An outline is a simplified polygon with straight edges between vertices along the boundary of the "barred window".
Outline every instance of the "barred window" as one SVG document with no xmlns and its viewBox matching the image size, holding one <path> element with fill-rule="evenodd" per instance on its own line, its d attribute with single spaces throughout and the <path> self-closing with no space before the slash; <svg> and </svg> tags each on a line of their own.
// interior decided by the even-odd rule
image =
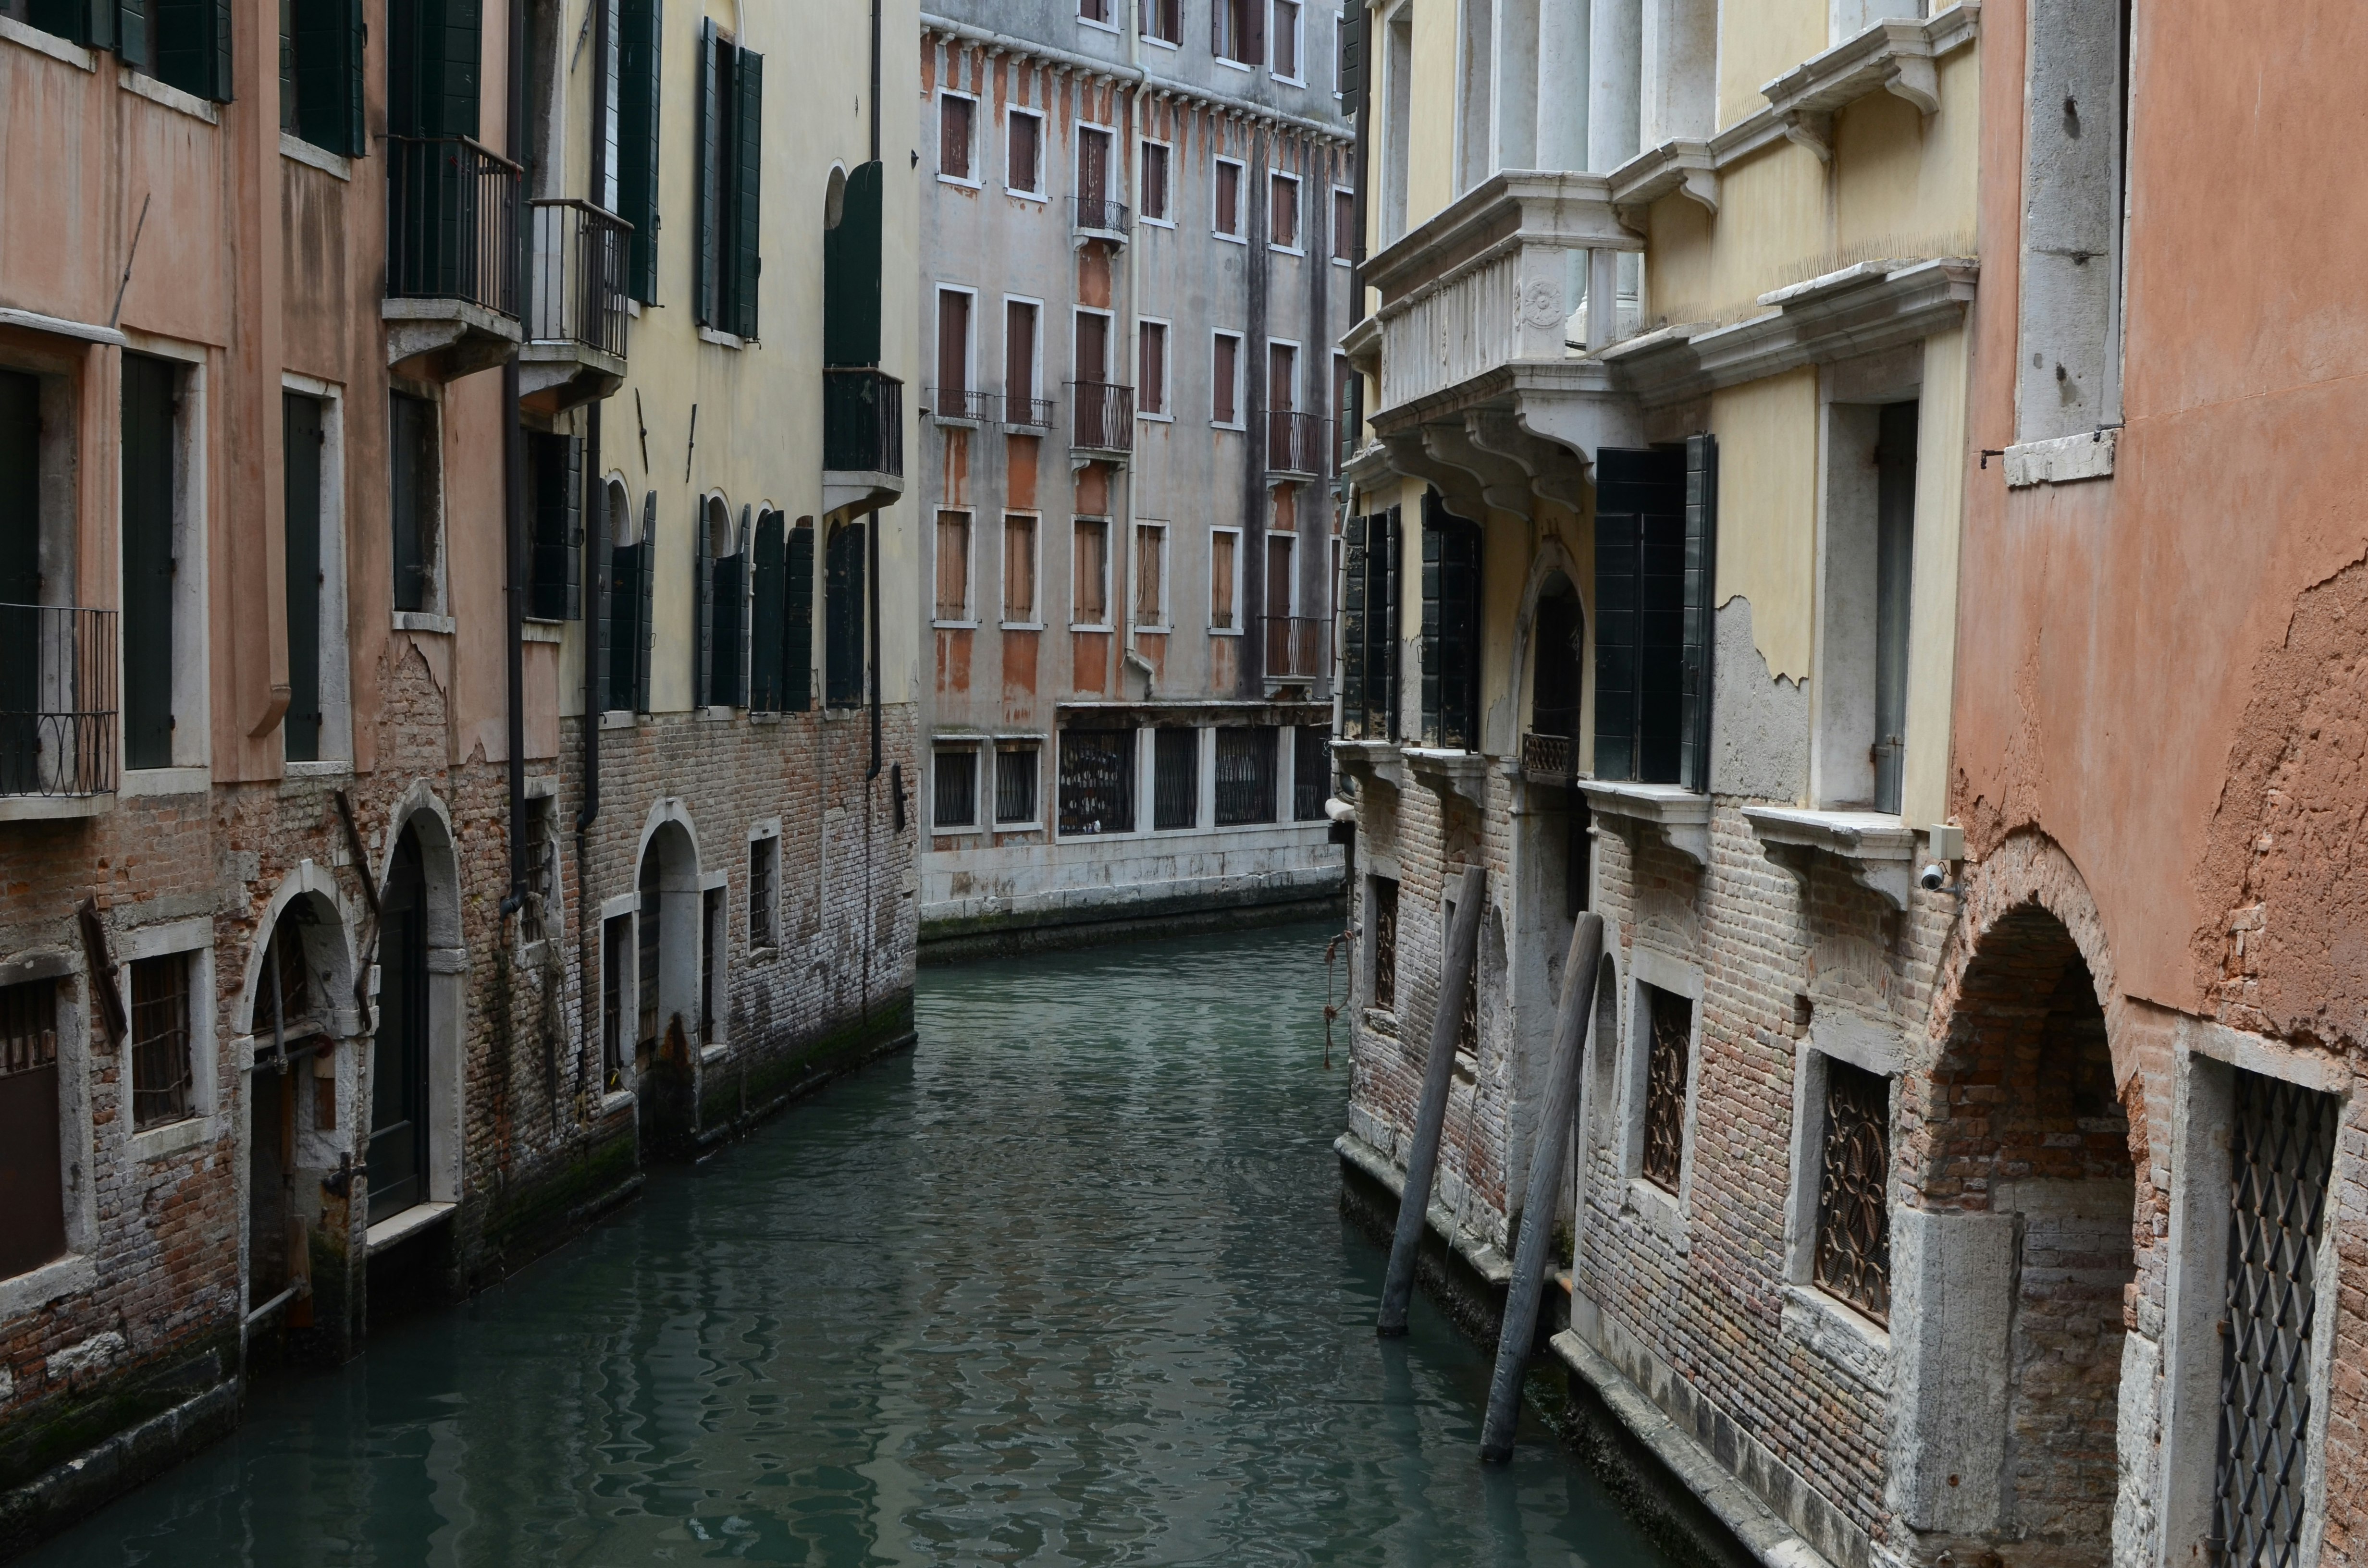
<svg viewBox="0 0 2368 1568">
<path fill-rule="evenodd" d="M 57 982 L 46 979 L 0 988 L 0 1147 L 6 1148 L 9 1164 L 6 1204 L 0 1206 L 0 1278 L 23 1274 L 65 1254 L 61 1147 L 63 1132 L 57 1050 Z"/>
<path fill-rule="evenodd" d="M 1272 823 L 1275 819 L 1276 731 L 1269 727 L 1234 727 L 1216 730 L 1215 823 L 1221 826 Z"/>
<path fill-rule="evenodd" d="M 552 826 L 556 802 L 552 797 L 537 797 L 528 801 L 526 861 L 529 881 L 528 895 L 520 910 L 521 939 L 527 942 L 541 942 L 549 936 L 548 915 L 559 909 L 557 856 Z"/>
<path fill-rule="evenodd" d="M 1648 1040 L 1641 1169 L 1645 1178 L 1673 1194 L 1678 1190 L 1684 1160 L 1685 1110 L 1693 1006 L 1688 998 L 1649 985 L 1643 987 L 1647 1002 Z"/>
<path fill-rule="evenodd" d="M 1304 822 L 1325 819 L 1325 803 L 1331 791 L 1328 731 L 1314 726 L 1301 726 L 1294 731 L 1293 820 Z"/>
<path fill-rule="evenodd" d="M 1133 832 L 1134 828 L 1135 730 L 1108 731 L 1065 730 L 1060 735 L 1059 830 L 1064 836 Z"/>
<path fill-rule="evenodd" d="M 752 949 L 765 949 L 776 946 L 776 889 L 780 840 L 777 835 L 768 835 L 751 841 L 748 887 L 749 911 L 749 944 Z"/>
<path fill-rule="evenodd" d="M 1397 880 L 1375 877 L 1370 881 L 1369 903 L 1373 954 L 1373 973 L 1371 1006 L 1378 1010 L 1395 1011 L 1395 985 L 1396 959 L 1399 886 Z"/>
<path fill-rule="evenodd" d="M 1158 729 L 1155 733 L 1155 830 L 1164 831 L 1189 829 L 1198 825 L 1198 729 L 1177 727 Z"/>
<path fill-rule="evenodd" d="M 1889 1079 L 1839 1061 L 1826 1062 L 1826 1093 L 1813 1279 L 1819 1288 L 1880 1322 L 1887 1322 L 1889 1297 L 1889 1237 L 1887 1195 L 1889 1147 Z"/>
<path fill-rule="evenodd" d="M 625 1051 L 625 975 L 633 960 L 632 917 L 629 915 L 610 917 L 603 924 L 602 1026 L 602 1081 L 604 1092 L 612 1093 L 624 1089 L 623 1069 Z"/>
<path fill-rule="evenodd" d="M 1038 745 L 1003 745 L 996 752 L 996 819 L 998 824 L 1036 823 L 1038 816 L 1037 796 L 1040 765 Z"/>
<path fill-rule="evenodd" d="M 184 953 L 134 960 L 131 966 L 133 1125 L 135 1131 L 186 1119 L 193 1115 L 189 957 Z"/>
<path fill-rule="evenodd" d="M 968 828 L 977 826 L 977 784 L 978 753 L 975 745 L 939 748 L 934 755 L 934 824 L 939 828 Z"/>
</svg>

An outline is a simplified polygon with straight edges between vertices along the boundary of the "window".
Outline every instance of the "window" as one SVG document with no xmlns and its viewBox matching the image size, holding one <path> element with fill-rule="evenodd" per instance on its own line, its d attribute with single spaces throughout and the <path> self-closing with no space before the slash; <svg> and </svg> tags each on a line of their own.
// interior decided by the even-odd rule
<svg viewBox="0 0 2368 1568">
<path fill-rule="evenodd" d="M 1107 731 L 1064 730 L 1060 735 L 1059 767 L 1059 833 L 1065 836 L 1133 832 L 1134 824 L 1135 730 L 1125 728 Z"/>
<path fill-rule="evenodd" d="M 1425 745 L 1468 752 L 1478 748 L 1481 639 L 1481 531 L 1477 524 L 1448 515 L 1436 489 L 1426 494 L 1422 546 L 1422 620 L 1420 650 L 1422 731 Z"/>
<path fill-rule="evenodd" d="M 1144 35 L 1149 40 L 1173 46 L 1180 46 L 1182 0 L 1143 0 L 1142 25 Z"/>
<path fill-rule="evenodd" d="M 655 1056 L 660 1026 L 662 955 L 664 951 L 663 921 L 664 913 L 658 853 L 645 852 L 639 872 L 636 930 L 636 996 L 637 1006 L 636 1056 L 643 1058 Z"/>
<path fill-rule="evenodd" d="M 1715 548 L 1716 461 L 1714 437 L 1696 436 L 1680 448 L 1603 449 L 1600 454 L 1596 562 L 1597 656 L 1595 769 L 1599 778 L 1671 784 L 1706 791 L 1711 682 L 1709 630 Z"/>
<path fill-rule="evenodd" d="M 1007 190 L 1012 194 L 1042 198 L 1042 117 L 1035 112 L 1013 108 L 1007 113 Z"/>
<path fill-rule="evenodd" d="M 176 760 L 176 576 L 182 500 L 177 408 L 182 371 L 169 361 L 127 353 L 122 361 L 120 460 L 121 463 L 122 702 L 127 768 L 170 767 Z"/>
<path fill-rule="evenodd" d="M 1355 200 L 1353 190 L 1335 187 L 1332 193 L 1332 229 L 1330 249 L 1331 259 L 1343 265 L 1354 263 L 1357 233 Z"/>
<path fill-rule="evenodd" d="M 1824 465 L 1827 489 L 1818 597 L 1820 615 L 1812 794 L 1816 804 L 1897 812 L 1901 808 L 1914 536 L 1918 404 L 1913 401 L 1879 405 L 1828 403 L 1827 446 L 1836 460 Z"/>
<path fill-rule="evenodd" d="M 832 528 L 825 545 L 825 705 L 832 708 L 860 707 L 866 696 L 866 524 L 849 521 Z"/>
<path fill-rule="evenodd" d="M 593 60 L 591 131 L 591 176 L 588 195 L 594 204 L 612 212 L 621 211 L 619 188 L 622 151 L 620 135 L 621 98 L 622 0 L 593 0 L 587 19 L 592 30 Z"/>
<path fill-rule="evenodd" d="M 149 4 L 108 4 L 86 0 L 37 0 L 28 19 L 40 29 L 101 49 L 111 47 L 125 65 L 199 97 L 218 102 L 231 102 L 233 86 L 232 6 L 196 0 L 156 0 Z"/>
<path fill-rule="evenodd" d="M 530 564 L 527 614 L 532 618 L 554 622 L 576 619 L 580 612 L 580 567 L 582 540 L 583 443 L 579 437 L 528 431 L 527 436 L 528 508 L 531 523 Z"/>
<path fill-rule="evenodd" d="M 621 482 L 609 485 L 611 540 L 607 634 L 609 667 L 607 704 L 613 710 L 648 711 L 654 631 L 655 492 L 645 492 L 639 529 L 633 527 L 630 504 Z"/>
<path fill-rule="evenodd" d="M 746 508 L 737 528 L 723 496 L 710 496 L 705 506 L 700 557 L 697 563 L 699 656 L 694 700 L 699 706 L 745 707 L 746 699 L 743 678 L 746 645 L 747 562 Z"/>
<path fill-rule="evenodd" d="M 387 0 L 388 133 L 393 137 L 479 138 L 483 48 L 481 7 L 460 0 Z"/>
<path fill-rule="evenodd" d="M 1342 736 L 1353 739 L 1395 738 L 1398 708 L 1400 597 L 1401 589 L 1399 513 L 1394 508 L 1383 513 L 1349 518 L 1342 592 L 1340 696 Z"/>
<path fill-rule="evenodd" d="M 803 710 L 808 704 L 813 574 L 811 527 L 803 527 L 790 534 L 781 513 L 769 507 L 758 513 L 749 569 L 749 708 L 754 711 Z M 791 557 L 793 547 L 799 555 L 794 589 L 791 585 Z"/>
<path fill-rule="evenodd" d="M 1142 167 L 1139 194 L 1143 218 L 1149 222 L 1167 224 L 1172 222 L 1171 205 L 1171 149 L 1164 143 L 1146 142 L 1141 145 Z"/>
<path fill-rule="evenodd" d="M 1109 524 L 1106 519 L 1078 518 L 1073 524 L 1073 592 L 1072 624 L 1083 627 L 1107 627 L 1110 622 L 1109 601 Z"/>
<path fill-rule="evenodd" d="M 938 512 L 936 537 L 937 565 L 936 619 L 940 622 L 967 623 L 972 620 L 971 586 L 971 516 L 968 512 L 947 509 Z"/>
<path fill-rule="evenodd" d="M 5 1129 L 9 1159 L 7 1201 L 0 1210 L 0 1279 L 25 1274 L 65 1254 L 63 1115 L 58 1055 L 57 981 L 43 979 L 0 987 L 0 1129 Z"/>
<path fill-rule="evenodd" d="M 1269 243 L 1274 248 L 1299 253 L 1300 182 L 1295 176 L 1281 174 L 1270 175 L 1270 227 Z"/>
<path fill-rule="evenodd" d="M 1646 1034 L 1640 1171 L 1646 1179 L 1675 1196 L 1679 1189 L 1685 1153 L 1687 1089 L 1690 1067 L 1692 1005 L 1688 998 L 1648 984 L 1639 984 L 1645 1003 L 1643 1025 Z"/>
<path fill-rule="evenodd" d="M 1167 416 L 1167 326 L 1165 323 L 1143 322 L 1138 324 L 1138 396 L 1140 412 L 1146 416 L 1164 418 Z"/>
<path fill-rule="evenodd" d="M 1199 729 L 1165 726 L 1155 731 L 1154 829 L 1157 831 L 1185 830 L 1198 826 Z"/>
<path fill-rule="evenodd" d="M 398 392 L 390 393 L 391 516 L 393 530 L 393 607 L 396 611 L 428 613 L 439 608 L 441 494 L 440 445 L 437 407 L 426 400 Z"/>
<path fill-rule="evenodd" d="M 1287 673 L 1283 666 L 1292 662 L 1288 642 L 1288 620 L 1294 614 L 1296 592 L 1296 536 L 1292 533 L 1270 531 L 1266 537 L 1265 576 L 1265 613 L 1270 627 L 1269 637 L 1269 673 L 1273 676 Z"/>
<path fill-rule="evenodd" d="M 1273 50 L 1272 75 L 1280 79 L 1296 82 L 1302 77 L 1300 62 L 1302 6 L 1299 0 L 1272 0 L 1271 32 Z"/>
<path fill-rule="evenodd" d="M 1004 520 L 1003 621 L 1023 626 L 1035 624 L 1038 619 L 1037 590 L 1037 517 L 1024 514 L 1007 514 Z"/>
<path fill-rule="evenodd" d="M 978 823 L 977 793 L 979 752 L 975 744 L 939 746 L 933 753 L 933 824 L 937 830 L 974 828 Z"/>
<path fill-rule="evenodd" d="M 1302 725 L 1293 731 L 1293 821 L 1305 822 L 1326 820 L 1326 802 L 1331 792 L 1329 735 L 1324 729 Z"/>
<path fill-rule="evenodd" d="M 281 721 L 284 754 L 289 761 L 317 761 L 322 756 L 324 719 L 324 664 L 337 653 L 324 613 L 326 577 L 324 469 L 327 430 L 323 400 L 283 392 L 284 591 L 290 699 Z"/>
<path fill-rule="evenodd" d="M 602 1080 L 604 1093 L 616 1093 L 625 1088 L 626 1004 L 625 978 L 633 960 L 633 916 L 628 913 L 604 920 L 602 933 L 603 961 L 601 1014 Z"/>
<path fill-rule="evenodd" d="M 939 173 L 942 179 L 974 186 L 977 182 L 973 170 L 976 108 L 973 98 L 949 93 L 940 95 L 939 105 Z"/>
<path fill-rule="evenodd" d="M 1212 232 L 1219 237 L 1246 243 L 1243 228 L 1242 192 L 1244 165 L 1235 161 L 1221 158 L 1215 161 L 1212 186 Z"/>
<path fill-rule="evenodd" d="M 973 395 L 973 293 L 967 290 L 942 287 L 938 292 L 937 330 L 937 390 L 932 401 L 939 418 L 967 420 L 980 418 L 984 411 L 981 400 Z"/>
<path fill-rule="evenodd" d="M 758 337 L 759 198 L 761 182 L 763 56 L 739 47 L 704 18 L 700 30 L 700 139 L 697 144 L 698 256 L 697 319 L 702 324 L 747 340 Z"/>
<path fill-rule="evenodd" d="M 1408 224 L 1408 167 L 1411 147 L 1411 78 L 1413 53 L 1411 13 L 1402 6 L 1388 17 L 1383 83 L 1387 100 L 1378 117 L 1383 135 L 1381 242 L 1385 244 L 1403 235 Z"/>
<path fill-rule="evenodd" d="M 1219 60 L 1246 66 L 1259 63 L 1263 57 L 1262 22 L 1267 0 L 1212 0 L 1212 50 Z"/>
<path fill-rule="evenodd" d="M 195 1113 L 191 1056 L 191 995 L 189 954 L 176 953 L 133 960 L 130 965 L 132 1123 L 135 1132 L 189 1119 Z"/>
<path fill-rule="evenodd" d="M 1296 345 L 1269 340 L 1267 395 L 1267 469 L 1270 472 L 1317 472 L 1323 455 L 1315 449 L 1317 445 L 1315 421 L 1298 418 L 1298 352 Z"/>
<path fill-rule="evenodd" d="M 1220 332 L 1213 335 L 1212 388 L 1212 420 L 1216 426 L 1241 428 L 1241 336 L 1235 334 Z"/>
<path fill-rule="evenodd" d="M 280 10 L 280 129 L 312 144 L 340 155 L 359 156 L 368 151 L 362 126 L 362 69 L 363 28 L 359 10 L 347 0 L 282 0 Z"/>
<path fill-rule="evenodd" d="M 1033 744 L 1006 744 L 996 747 L 996 825 L 1032 824 L 1037 821 L 1037 795 L 1041 749 Z"/>
<path fill-rule="evenodd" d="M 1124 209 L 1112 199 L 1111 188 L 1113 140 L 1110 131 L 1081 126 L 1076 129 L 1076 224 L 1080 230 L 1116 231 L 1125 228 Z"/>
<path fill-rule="evenodd" d="M 1382 1011 L 1394 1011 L 1399 897 L 1399 883 L 1395 879 L 1374 877 L 1368 881 L 1368 903 L 1372 956 L 1372 974 L 1370 1006 Z"/>
<path fill-rule="evenodd" d="M 1073 319 L 1074 371 L 1076 381 L 1095 385 L 1108 384 L 1110 379 L 1110 340 L 1111 334 L 1109 312 L 1090 310 L 1078 310 Z"/>
<path fill-rule="evenodd" d="M 802 517 L 788 532 L 785 564 L 786 597 L 783 636 L 783 709 L 791 711 L 806 711 L 811 707 L 814 688 L 813 622 L 815 579 L 815 532 L 812 517 Z"/>
<path fill-rule="evenodd" d="M 628 289 L 633 298 L 646 303 L 656 301 L 659 211 L 660 91 L 662 0 L 618 0 L 619 18 L 617 138 L 619 151 L 616 213 L 634 226 L 629 242 Z"/>
<path fill-rule="evenodd" d="M 2022 443 L 2090 433 L 2121 421 L 2122 296 L 2128 181 L 2124 145 L 2129 116 L 2130 0 L 2068 0 L 2033 12 L 2029 50 L 2023 174 L 2016 437 Z"/>
<path fill-rule="evenodd" d="M 1264 824 L 1275 822 L 1276 729 L 1262 726 L 1218 728 L 1215 733 L 1215 823 L 1220 826 Z"/>
<path fill-rule="evenodd" d="M 1168 621 L 1165 570 L 1168 528 L 1164 524 L 1144 523 L 1136 525 L 1133 620 L 1138 627 L 1165 627 Z"/>
<path fill-rule="evenodd" d="M 1053 418 L 1050 400 L 1040 398 L 1038 379 L 1040 308 L 1034 301 L 1007 301 L 1006 309 L 1005 417 L 1008 424 L 1029 426 L 1049 426 Z"/>
<path fill-rule="evenodd" d="M 1115 26 L 1112 12 L 1117 0 L 1078 0 L 1078 19 L 1103 27 Z"/>
<path fill-rule="evenodd" d="M 563 915 L 557 836 L 553 829 L 557 804 L 554 796 L 532 796 L 527 801 L 526 849 L 527 885 L 525 901 L 520 910 L 520 939 L 526 943 L 542 942 L 554 935 L 554 917 Z"/>
<path fill-rule="evenodd" d="M 1889 1301 L 1889 1220 L 1887 1199 L 1890 1142 L 1889 1081 L 1881 1075 L 1839 1060 L 1825 1061 L 1825 1097 L 1818 1171 L 1818 1195 L 1812 1278 L 1817 1287 L 1879 1322 L 1887 1322 Z"/>
<path fill-rule="evenodd" d="M 778 944 L 778 892 L 780 840 L 777 834 L 752 838 L 749 846 L 748 896 L 749 947 L 754 950 L 769 949 Z"/>
<path fill-rule="evenodd" d="M 1241 629 L 1238 623 L 1239 557 L 1241 529 L 1220 528 L 1211 530 L 1211 574 L 1210 629 L 1215 632 L 1237 633 Z"/>
<path fill-rule="evenodd" d="M 700 1044 L 718 1043 L 723 1038 L 723 1009 L 721 1004 L 728 988 L 728 887 L 719 886 L 704 889 L 701 897 L 702 937 L 700 1003 Z"/>
</svg>

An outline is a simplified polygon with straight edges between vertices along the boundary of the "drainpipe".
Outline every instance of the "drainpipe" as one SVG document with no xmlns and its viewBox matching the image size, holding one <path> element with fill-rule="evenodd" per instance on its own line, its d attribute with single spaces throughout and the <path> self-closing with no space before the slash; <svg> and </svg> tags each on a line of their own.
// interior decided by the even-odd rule
<svg viewBox="0 0 2368 1568">
<path fill-rule="evenodd" d="M 870 758 L 865 777 L 867 784 L 878 778 L 882 768 L 882 722 L 881 690 L 880 548 L 881 515 L 875 511 L 867 521 L 867 609 L 869 624 L 869 661 L 871 668 Z M 870 151 L 872 163 L 882 161 L 881 108 L 882 0 L 872 0 L 871 10 L 870 62 L 871 107 L 870 113 Z"/>
<path fill-rule="evenodd" d="M 515 352 L 503 366 L 505 488 L 506 492 L 506 616 L 510 890 L 499 907 L 504 921 L 522 908 L 527 886 L 522 650 L 525 587 L 522 578 L 522 542 L 525 526 L 525 434 L 519 408 L 520 368 Z M 510 0 L 506 136 L 511 159 L 524 169 L 529 157 L 524 125 L 525 87 L 525 0 Z M 526 178 L 521 177 L 520 211 L 511 259 L 511 297 L 524 323 L 531 323 L 530 272 L 525 262 L 531 209 L 525 206 Z"/>
<path fill-rule="evenodd" d="M 582 586 L 583 706 L 581 770 L 582 801 L 574 824 L 577 867 L 577 922 L 580 975 L 596 975 L 598 934 L 588 854 L 588 830 L 599 815 L 599 743 L 601 717 L 596 699 L 606 625 L 599 609 L 605 597 L 598 589 L 609 569 L 608 512 L 603 484 L 597 536 L 588 518 L 585 532 L 586 569 L 579 574 Z M 589 405 L 583 471 L 587 497 L 600 472 L 603 401 L 596 400 Z M 595 1040 L 598 1023 L 596 987 L 589 983 L 580 985 L 581 1040 Z"/>
<path fill-rule="evenodd" d="M 1133 593 L 1140 574 L 1138 533 L 1140 453 L 1128 462 L 1121 518 L 1120 581 L 1112 586 L 1120 603 L 1123 630 L 1119 693 L 1124 697 L 1129 668 L 1142 670 L 1146 702 L 1154 697 L 1150 665 L 1139 652 Z M 1134 74 L 1130 99 L 1129 123 L 1122 127 L 1117 153 L 1121 167 L 1113 173 L 1136 195 L 1135 216 L 1139 222 L 1142 194 L 1133 185 L 1140 177 L 1140 159 L 1129 159 L 1128 153 L 1138 146 L 1143 129 L 1145 84 L 1140 61 L 1141 9 L 1135 6 L 1127 32 L 1128 63 Z M 1138 233 L 1127 246 L 1126 297 L 1128 320 L 1140 299 L 1141 237 Z M 1135 369 L 1139 377 L 1142 359 L 1139 342 Z M 1144 389 L 1137 385 L 1137 406 L 1140 411 Z"/>
</svg>

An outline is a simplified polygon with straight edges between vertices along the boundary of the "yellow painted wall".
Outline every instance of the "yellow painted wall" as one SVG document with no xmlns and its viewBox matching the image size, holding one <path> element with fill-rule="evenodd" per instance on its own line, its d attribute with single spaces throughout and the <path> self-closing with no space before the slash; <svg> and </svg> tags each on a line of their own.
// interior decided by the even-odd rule
<svg viewBox="0 0 2368 1568">
<path fill-rule="evenodd" d="M 1413 55 L 1407 194 L 1408 229 L 1416 227 L 1453 200 L 1455 80 L 1458 56 L 1457 7 L 1451 0 L 1425 0 L 1411 6 Z"/>
<path fill-rule="evenodd" d="M 1710 428 L 1719 440 L 1719 522 L 1714 602 L 1721 607 L 1739 594 L 1750 602 L 1755 643 L 1773 676 L 1803 680 L 1810 675 L 1814 639 L 1818 378 L 1816 368 L 1804 369 L 1713 394 Z"/>
<path fill-rule="evenodd" d="M 1910 825 L 1920 826 L 1946 820 L 1963 497 L 1966 476 L 1966 406 L 1970 368 L 1966 331 L 1962 326 L 1926 339 L 1918 417 L 1918 466 L 1906 746 L 1902 799 L 1902 815 Z"/>
<path fill-rule="evenodd" d="M 1828 26 L 1827 0 L 1749 0 L 1720 6 L 1717 104 L 1717 120 L 1722 129 L 1768 106 L 1759 87 L 1827 48 Z"/>
</svg>

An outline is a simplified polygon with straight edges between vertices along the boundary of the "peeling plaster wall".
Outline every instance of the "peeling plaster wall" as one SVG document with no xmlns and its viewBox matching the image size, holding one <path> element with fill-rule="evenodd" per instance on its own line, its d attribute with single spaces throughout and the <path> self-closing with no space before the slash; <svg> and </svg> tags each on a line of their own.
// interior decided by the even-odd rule
<svg viewBox="0 0 2368 1568">
<path fill-rule="evenodd" d="M 1754 644 L 1770 674 L 1801 681 L 1812 672 L 1818 400 L 1818 372 L 1806 368 L 1713 394 L 1710 426 L 1720 441 L 1721 495 L 1715 603 L 1741 595 L 1751 601 Z"/>
<path fill-rule="evenodd" d="M 1754 644 L 1752 603 L 1739 594 L 1716 610 L 1712 762 L 1713 792 L 1792 803 L 1805 800 L 1808 787 L 1810 728 L 1809 688 L 1804 681 L 1771 676 Z"/>
</svg>

